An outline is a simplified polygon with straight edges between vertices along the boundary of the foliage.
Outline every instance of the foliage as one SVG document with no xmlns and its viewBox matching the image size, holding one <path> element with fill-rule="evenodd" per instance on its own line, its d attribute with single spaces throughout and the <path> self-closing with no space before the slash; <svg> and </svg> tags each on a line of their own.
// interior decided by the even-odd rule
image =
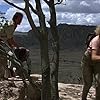
<svg viewBox="0 0 100 100">
<path fill-rule="evenodd" d="M 4 17 L 4 14 L 6 13 L 1 13 L 0 11 L 0 29 L 4 28 L 3 27 L 8 25 L 8 21 L 7 18 Z"/>
</svg>

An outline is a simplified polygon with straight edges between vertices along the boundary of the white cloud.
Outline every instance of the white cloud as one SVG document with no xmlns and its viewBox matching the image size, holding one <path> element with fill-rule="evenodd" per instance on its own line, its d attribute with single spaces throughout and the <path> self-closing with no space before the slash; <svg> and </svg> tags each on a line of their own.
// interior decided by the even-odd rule
<svg viewBox="0 0 100 100">
<path fill-rule="evenodd" d="M 18 3 L 22 3 L 24 1 L 22 0 L 10 0 L 10 2 Z"/>
<path fill-rule="evenodd" d="M 100 0 L 94 0 L 94 3 L 100 4 Z"/>
<path fill-rule="evenodd" d="M 65 23 L 69 24 L 67 23 L 74 24 L 89 25 L 96 25 L 100 24 L 100 0 L 66 0 L 66 3 L 64 0 L 64 3 L 56 6 L 57 16 L 57 21 L 58 25 L 60 23 Z M 26 16 L 24 14 L 24 18 L 20 26 L 18 26 L 17 30 L 20 31 L 20 30 L 23 31 L 29 31 L 27 30 L 31 29 L 27 20 Z M 47 22 L 50 18 L 49 8 L 47 6 L 45 2 L 42 2 L 42 5 L 43 11 L 45 15 L 46 20 Z M 18 9 L 11 7 L 13 8 L 9 8 L 6 13 L 6 17 L 9 19 L 11 19 L 13 15 L 16 11 L 20 11 Z M 21 6 L 23 9 L 25 5 L 23 5 L 25 4 L 21 2 L 24 0 L 12 0 L 17 3 L 16 4 L 16 5 Z M 37 25 L 38 27 L 39 23 L 38 19 L 35 14 L 32 14 L 33 19 L 36 25 Z M 35 3 L 33 3 L 31 2 L 34 7 L 35 9 Z M 49 26 L 48 23 L 47 26 Z M 0 2 L 1 3 L 2 0 Z"/>
<path fill-rule="evenodd" d="M 0 0 L 0 5 L 6 3 L 2 0 Z"/>
<path fill-rule="evenodd" d="M 96 1 L 91 1 L 91 2 L 87 0 L 88 1 L 82 1 L 84 0 L 78 1 L 80 0 L 74 1 L 76 0 L 72 0 L 70 1 L 66 1 L 66 5 L 57 5 L 56 8 L 57 12 L 65 12 L 78 13 L 100 13 L 100 3 L 95 2 L 97 3 L 94 2 Z M 99 1 L 98 0 L 98 2 L 99 2 Z"/>
<path fill-rule="evenodd" d="M 100 14 L 90 14 L 80 13 L 82 14 L 78 13 L 64 13 L 66 14 L 61 13 L 63 14 L 59 13 L 57 14 L 58 24 L 61 23 L 73 24 L 82 25 L 99 25 L 100 23 Z"/>
<path fill-rule="evenodd" d="M 86 6 L 90 6 L 86 1 L 82 1 L 81 3 L 80 1 L 80 5 Z"/>
</svg>

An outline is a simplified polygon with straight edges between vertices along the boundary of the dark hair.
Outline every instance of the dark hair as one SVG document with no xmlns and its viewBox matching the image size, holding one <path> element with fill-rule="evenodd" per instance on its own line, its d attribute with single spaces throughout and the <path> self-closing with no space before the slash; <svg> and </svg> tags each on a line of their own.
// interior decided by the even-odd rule
<svg viewBox="0 0 100 100">
<path fill-rule="evenodd" d="M 23 14 L 19 12 L 16 12 L 13 17 L 12 19 L 15 23 L 16 18 L 20 17 L 18 16 L 23 17 Z"/>
</svg>

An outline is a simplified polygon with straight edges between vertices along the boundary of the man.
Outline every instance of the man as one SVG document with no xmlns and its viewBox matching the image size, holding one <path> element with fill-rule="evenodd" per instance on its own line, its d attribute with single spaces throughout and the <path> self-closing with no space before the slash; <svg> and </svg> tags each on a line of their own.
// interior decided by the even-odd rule
<svg viewBox="0 0 100 100">
<path fill-rule="evenodd" d="M 88 46 L 88 48 L 85 52 L 82 58 L 81 64 L 83 77 L 84 84 L 82 94 L 82 100 L 87 100 L 86 97 L 87 99 L 87 95 L 88 93 L 90 88 L 91 88 L 93 80 L 93 67 L 91 57 L 91 55 L 88 49 L 90 48 Z"/>
<path fill-rule="evenodd" d="M 95 31 L 96 33 L 96 35 L 91 41 L 88 48 L 87 49 L 82 59 L 82 63 L 81 64 L 83 68 L 83 77 L 84 83 L 82 95 L 82 100 L 87 100 L 86 97 L 87 99 L 87 95 L 91 86 L 92 86 L 93 76 L 94 76 L 96 83 L 96 100 L 100 100 L 100 95 L 99 97 L 100 91 L 100 26 L 97 26 Z"/>
<path fill-rule="evenodd" d="M 8 42 L 8 44 L 12 49 L 16 48 L 20 48 L 19 47 L 18 43 L 14 40 L 13 34 L 18 25 L 20 25 L 21 22 L 23 17 L 23 14 L 19 12 L 16 12 L 13 17 L 12 20 L 13 21 L 8 22 L 8 24 L 3 26 L 3 27 L 0 32 L 0 41 L 5 41 L 7 44 Z M 0 66 L 2 66 L 1 69 L 2 71 L 2 69 L 5 70 L 4 67 L 5 65 L 6 67 L 7 62 L 7 58 L 5 54 L 5 57 L 3 57 L 4 55 L 1 54 L 0 57 L 1 55 L 0 60 Z M 11 69 L 10 70 L 13 77 L 13 73 Z M 2 78 L 4 73 L 1 75 Z M 27 49 L 23 48 L 25 52 L 25 50 Z"/>
<path fill-rule="evenodd" d="M 15 30 L 17 27 L 18 24 L 19 26 L 21 22 L 23 17 L 23 14 L 19 12 L 16 12 L 13 17 L 12 19 L 13 20 L 7 23 L 9 24 L 5 25 L 4 26 L 1 30 L 0 33 L 0 38 L 1 42 L 2 40 L 8 43 L 8 44 L 11 48 L 18 47 L 17 41 L 16 43 L 13 37 L 13 34 Z"/>
</svg>

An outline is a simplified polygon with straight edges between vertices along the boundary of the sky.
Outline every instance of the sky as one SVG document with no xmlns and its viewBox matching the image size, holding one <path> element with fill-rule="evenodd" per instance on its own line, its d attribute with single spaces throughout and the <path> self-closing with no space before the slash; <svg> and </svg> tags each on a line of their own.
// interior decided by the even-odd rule
<svg viewBox="0 0 100 100">
<path fill-rule="evenodd" d="M 100 23 L 100 0 L 64 0 L 62 4 L 58 5 L 56 5 L 56 9 L 57 21 L 57 25 L 60 24 L 65 24 L 82 25 L 99 25 Z M 24 17 L 21 24 L 17 27 L 16 31 L 20 31 L 25 32 L 29 31 L 31 28 L 24 13 L 24 12 L 21 11 L 17 9 L 12 6 L 9 5 L 2 0 L 0 0 L 0 10 L 1 12 L 5 12 L 5 16 L 8 20 L 12 20 L 11 19 L 15 12 L 19 11 L 23 13 L 24 15 Z M 46 24 L 49 28 L 49 26 L 47 22 L 50 18 L 49 16 L 49 12 L 48 7 L 45 2 L 42 1 L 44 0 L 41 0 L 43 11 L 44 15 L 45 13 Z M 13 3 L 14 3 L 18 6 L 24 8 L 24 3 L 23 1 L 25 0 L 8 0 L 11 1 Z M 34 21 L 36 25 L 36 26 L 40 26 L 39 25 L 38 19 L 36 15 L 32 13 L 32 16 Z M 31 1 L 35 1 L 34 0 L 30 0 L 30 1 L 32 5 L 34 6 L 32 7 L 35 7 L 35 3 Z"/>
</svg>

